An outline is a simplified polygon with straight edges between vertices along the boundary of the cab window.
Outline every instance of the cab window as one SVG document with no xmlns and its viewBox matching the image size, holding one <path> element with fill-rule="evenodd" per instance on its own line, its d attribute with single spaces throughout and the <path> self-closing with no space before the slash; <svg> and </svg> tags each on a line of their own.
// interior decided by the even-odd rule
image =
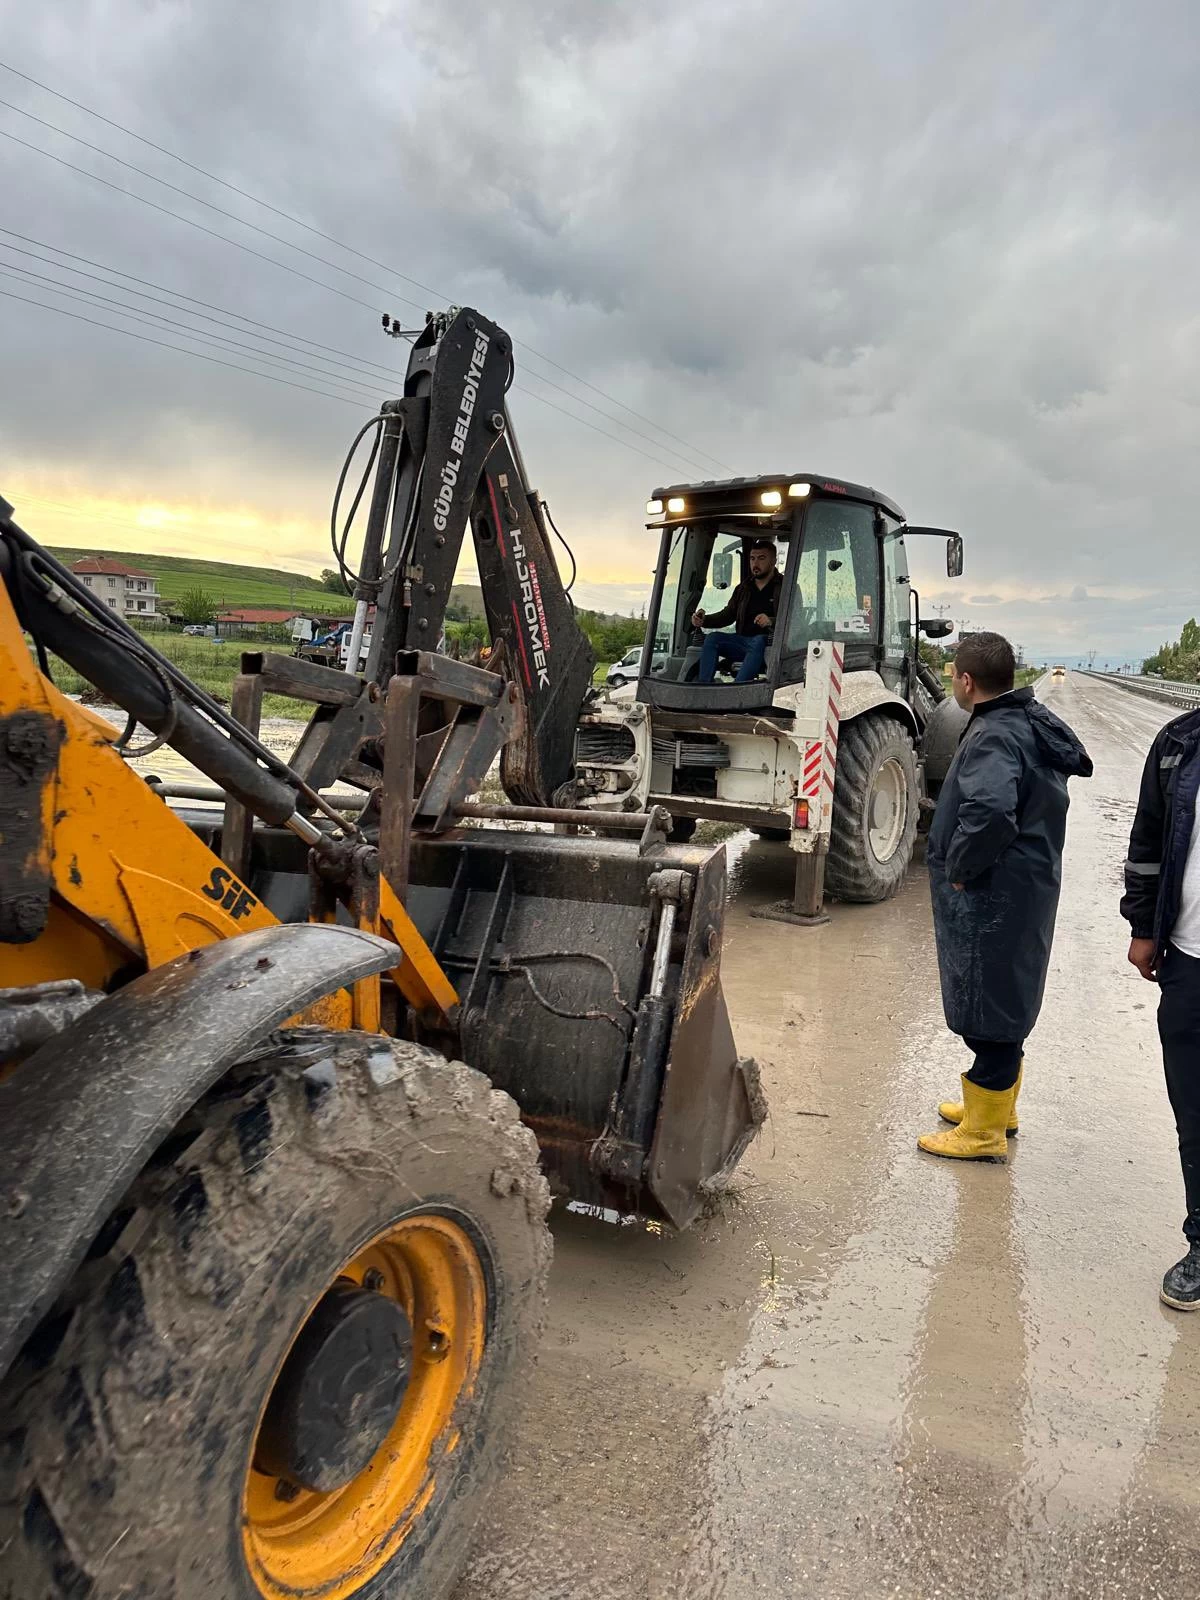
<svg viewBox="0 0 1200 1600">
<path fill-rule="evenodd" d="M 848 655 L 871 657 L 878 637 L 879 557 L 873 508 L 854 502 L 818 499 L 809 506 L 805 517 L 801 555 L 795 571 L 795 586 L 788 621 L 786 649 L 788 655 L 802 654 L 812 640 L 834 640 L 845 645 Z"/>
</svg>

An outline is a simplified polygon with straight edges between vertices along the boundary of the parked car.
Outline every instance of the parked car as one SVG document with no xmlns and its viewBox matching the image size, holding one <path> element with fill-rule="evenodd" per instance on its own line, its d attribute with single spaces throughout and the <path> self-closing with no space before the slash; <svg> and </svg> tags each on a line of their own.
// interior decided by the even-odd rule
<svg viewBox="0 0 1200 1600">
<path fill-rule="evenodd" d="M 641 669 L 643 646 L 636 646 L 628 650 L 622 658 L 611 666 L 605 676 L 605 684 L 611 688 L 619 688 L 639 677 Z M 651 669 L 652 673 L 660 673 L 667 660 L 667 654 L 656 652 L 653 657 Z"/>
<path fill-rule="evenodd" d="M 208 631 L 206 625 L 186 625 L 182 630 L 184 635 L 191 636 L 199 636 L 203 637 Z"/>
</svg>

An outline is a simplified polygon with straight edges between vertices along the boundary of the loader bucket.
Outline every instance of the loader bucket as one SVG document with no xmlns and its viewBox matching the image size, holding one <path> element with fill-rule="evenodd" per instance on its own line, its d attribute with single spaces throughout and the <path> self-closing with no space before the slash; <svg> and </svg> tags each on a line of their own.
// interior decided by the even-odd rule
<svg viewBox="0 0 1200 1600">
<path fill-rule="evenodd" d="M 756 1064 L 737 1056 L 719 978 L 725 882 L 725 851 L 671 846 L 640 855 L 636 845 L 611 839 L 467 828 L 452 836 L 414 839 L 407 908 L 459 991 L 464 1057 L 514 1098 L 539 1141 L 548 1178 L 561 1197 L 688 1226 L 712 1189 L 731 1172 L 766 1114 Z"/>
</svg>

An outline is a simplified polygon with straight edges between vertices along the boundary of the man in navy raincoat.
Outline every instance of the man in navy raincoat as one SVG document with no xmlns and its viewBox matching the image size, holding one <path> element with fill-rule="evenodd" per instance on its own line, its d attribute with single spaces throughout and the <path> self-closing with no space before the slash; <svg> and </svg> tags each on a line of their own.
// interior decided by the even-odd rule
<svg viewBox="0 0 1200 1600">
<path fill-rule="evenodd" d="M 962 1079 L 962 1100 L 942 1102 L 938 1112 L 952 1128 L 920 1137 L 919 1147 L 934 1154 L 967 1159 L 1005 1159 L 1008 1133 L 1015 1132 L 1024 1045 L 1041 1009 L 1059 896 L 1070 775 L 1091 776 L 1093 762 L 1071 729 L 1036 700 L 1031 689 L 1014 690 L 1015 662 L 1011 645 L 997 633 L 978 633 L 963 641 L 956 652 L 953 685 L 956 701 L 972 713 L 940 795 L 928 842 L 928 861 L 943 1004 L 948 1028 L 960 1035 L 976 1060 Z"/>
<path fill-rule="evenodd" d="M 1189 1252 L 1165 1274 L 1159 1297 L 1175 1310 L 1200 1310 L 1200 803 L 1200 712 L 1191 711 L 1167 724 L 1156 737 L 1147 758 L 1125 868 L 1125 892 L 1120 909 L 1131 925 L 1129 960 L 1147 980 L 1160 984 L 1158 1020 L 1168 1091 L 1176 1119 L 1187 1206 L 1184 1230 Z"/>
</svg>

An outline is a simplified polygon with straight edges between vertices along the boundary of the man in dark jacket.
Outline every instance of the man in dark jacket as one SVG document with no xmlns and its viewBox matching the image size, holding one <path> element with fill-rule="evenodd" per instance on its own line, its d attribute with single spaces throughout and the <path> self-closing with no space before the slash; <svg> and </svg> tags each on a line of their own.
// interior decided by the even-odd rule
<svg viewBox="0 0 1200 1600">
<path fill-rule="evenodd" d="M 1091 776 L 1093 762 L 1071 729 L 1036 700 L 1031 689 L 1014 690 L 1015 661 L 1010 643 L 996 633 L 978 633 L 965 640 L 956 651 L 953 684 L 956 701 L 972 713 L 940 795 L 928 841 L 928 861 L 944 1011 L 948 1027 L 961 1037 L 976 1059 L 962 1079 L 963 1100 L 940 1104 L 939 1113 L 952 1128 L 919 1137 L 919 1147 L 934 1154 L 967 1159 L 1006 1158 L 1008 1132 L 1014 1132 L 1024 1044 L 1040 1012 L 1058 904 L 1070 775 Z"/>
<path fill-rule="evenodd" d="M 1132 927 L 1128 959 L 1146 979 L 1160 984 L 1158 1022 L 1168 1093 L 1176 1120 L 1187 1210 L 1183 1228 L 1189 1252 L 1165 1274 L 1160 1294 L 1163 1303 L 1180 1310 L 1200 1309 L 1200 827 L 1197 822 L 1197 795 L 1200 790 L 1200 712 L 1190 712 L 1168 723 L 1155 739 L 1146 762 L 1125 868 L 1125 894 L 1119 908 Z"/>
<path fill-rule="evenodd" d="M 719 657 L 740 662 L 735 682 L 749 683 L 763 671 L 767 645 L 775 623 L 782 586 L 782 574 L 776 566 L 777 554 L 775 544 L 768 540 L 756 540 L 751 547 L 749 558 L 751 577 L 737 584 L 727 606 L 710 617 L 700 608 L 693 614 L 692 623 L 698 628 L 717 630 L 734 623 L 735 631 L 731 633 L 708 632 L 702 648 L 698 676 L 700 684 L 713 684 Z"/>
</svg>

